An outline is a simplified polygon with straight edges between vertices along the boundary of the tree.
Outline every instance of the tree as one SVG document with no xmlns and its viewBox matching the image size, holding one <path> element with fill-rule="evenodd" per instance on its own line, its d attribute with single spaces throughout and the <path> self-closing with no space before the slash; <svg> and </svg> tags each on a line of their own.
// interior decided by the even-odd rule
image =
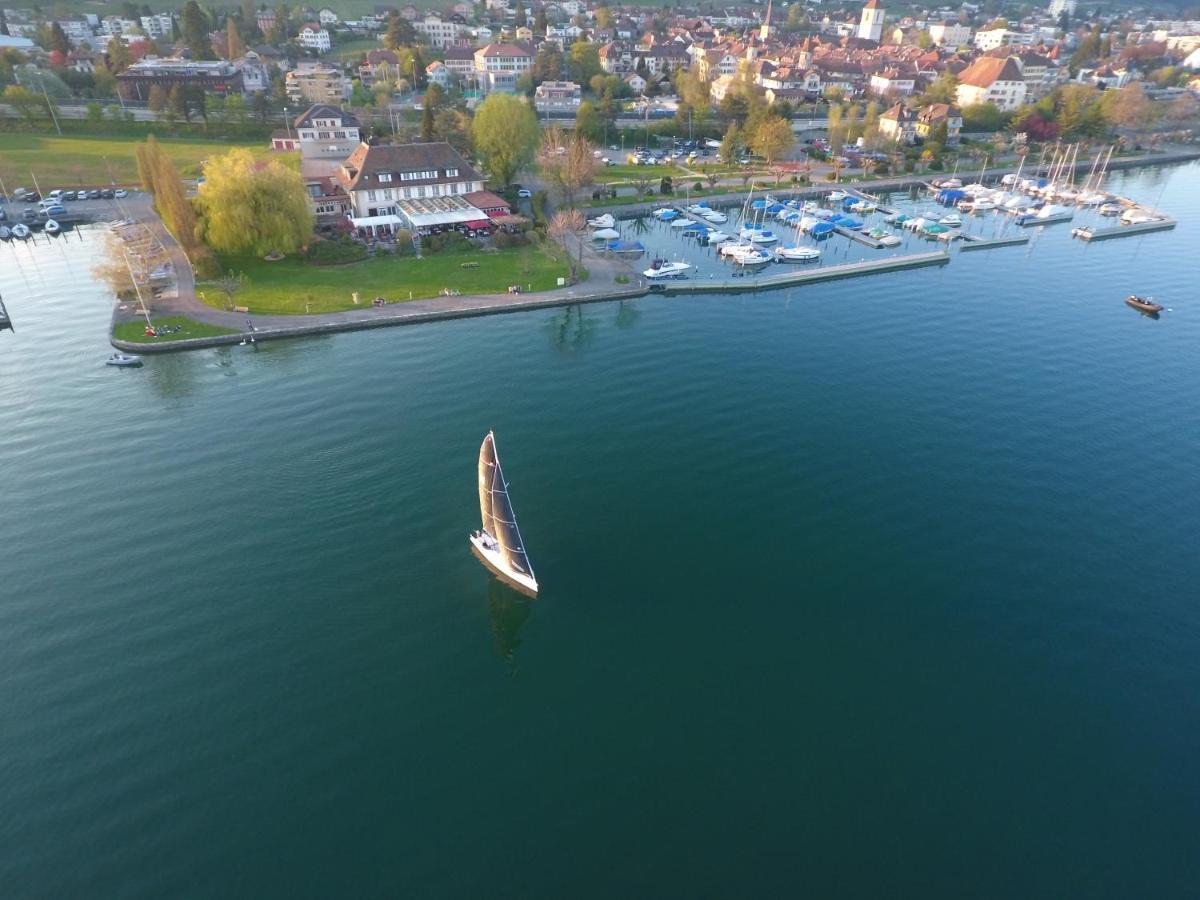
<svg viewBox="0 0 1200 900">
<path fill-rule="evenodd" d="M 301 176 L 275 160 L 260 167 L 248 150 L 238 149 L 211 159 L 204 168 L 205 184 L 195 200 L 201 216 L 199 232 L 208 246 L 221 253 L 251 253 L 262 255 L 273 252 L 294 252 L 312 235 L 313 217 Z"/>
<path fill-rule="evenodd" d="M 514 27 L 521 27 L 527 24 L 526 12 L 524 2 L 524 0 L 517 0 L 516 9 L 514 19 Z"/>
<path fill-rule="evenodd" d="M 736 124 L 731 122 L 724 135 L 718 153 L 720 160 L 728 165 L 732 165 L 737 158 L 741 141 L 740 133 Z"/>
<path fill-rule="evenodd" d="M 71 45 L 61 25 L 56 21 L 50 26 L 49 45 L 47 49 L 61 53 L 64 57 L 70 53 L 71 49 Z"/>
<path fill-rule="evenodd" d="M 1106 113 L 1111 122 L 1118 127 L 1135 128 L 1145 125 L 1154 114 L 1151 103 L 1139 81 L 1120 89 L 1105 91 L 1101 102 Z"/>
<path fill-rule="evenodd" d="M 755 131 L 752 144 L 755 153 L 765 158 L 768 165 L 772 164 L 777 157 L 788 149 L 794 144 L 795 138 L 791 126 L 785 119 L 775 116 L 770 116 L 759 124 Z"/>
<path fill-rule="evenodd" d="M 208 60 L 214 57 L 211 41 L 209 37 L 210 25 L 208 18 L 195 0 L 189 0 L 183 7 L 180 19 L 180 26 L 183 41 L 191 51 L 192 58 L 198 60 Z"/>
<path fill-rule="evenodd" d="M 195 213 L 186 193 L 175 165 L 152 134 L 146 142 L 135 146 L 135 158 L 141 183 L 147 192 L 153 196 L 155 207 L 167 227 L 185 249 L 191 250 L 197 246 Z"/>
<path fill-rule="evenodd" d="M 3 102 L 11 106 L 32 126 L 35 114 L 40 108 L 45 108 L 42 98 L 23 86 L 11 85 L 5 88 L 2 96 Z"/>
<path fill-rule="evenodd" d="M 149 110 L 157 115 L 162 113 L 167 108 L 168 97 L 167 90 L 161 85 L 155 84 L 150 86 L 147 102 L 147 106 Z"/>
<path fill-rule="evenodd" d="M 109 70 L 114 76 L 124 71 L 133 63 L 133 56 L 127 44 L 119 37 L 114 36 L 109 42 L 106 49 Z"/>
<path fill-rule="evenodd" d="M 573 209 L 556 211 L 548 226 L 548 233 L 562 244 L 570 260 L 570 248 L 567 244 L 567 238 L 572 235 L 578 240 L 579 267 L 582 263 L 583 242 L 580 236 L 586 227 L 586 219 L 581 211 Z M 576 262 L 572 259 L 571 266 L 571 272 L 573 280 L 577 276 L 578 268 Z"/>
<path fill-rule="evenodd" d="M 236 275 L 232 270 L 228 270 L 225 275 L 219 276 L 212 281 L 214 287 L 223 293 L 226 298 L 226 309 L 232 311 L 235 305 L 234 300 L 237 293 L 245 284 L 245 275 L 240 273 Z"/>
<path fill-rule="evenodd" d="M 440 139 L 447 142 L 458 151 L 465 155 L 474 155 L 471 131 L 471 119 L 468 114 L 460 110 L 452 108 L 440 110 L 435 116 L 435 132 Z"/>
<path fill-rule="evenodd" d="M 227 58 L 231 60 L 238 59 L 245 55 L 246 50 L 245 45 L 238 30 L 236 20 L 231 16 L 226 18 L 226 40 Z"/>
<path fill-rule="evenodd" d="M 565 206 L 574 206 L 577 193 L 594 183 L 596 164 L 592 146 L 579 131 L 568 137 L 557 125 L 544 130 L 542 143 L 537 157 L 542 176 L 556 187 Z"/>
<path fill-rule="evenodd" d="M 963 131 L 968 132 L 994 132 L 1004 127 L 1006 117 L 1003 111 L 994 103 L 989 102 L 962 107 Z"/>
<path fill-rule="evenodd" d="M 600 64 L 598 46 L 593 43 L 585 41 L 577 41 L 572 44 L 568 53 L 567 64 L 567 69 L 571 80 L 581 84 L 586 84 L 592 76 L 603 71 Z"/>
<path fill-rule="evenodd" d="M 427 143 L 432 142 L 435 137 L 435 114 L 431 105 L 427 102 L 423 105 L 420 137 L 421 141 Z"/>
<path fill-rule="evenodd" d="M 600 121 L 595 106 L 589 101 L 581 101 L 577 111 L 575 122 L 575 129 L 576 133 L 591 141 L 599 141 L 602 129 Z"/>
<path fill-rule="evenodd" d="M 539 141 L 539 127 L 532 109 L 522 98 L 493 92 L 478 106 L 472 126 L 473 141 L 486 171 L 503 186 L 510 184 L 515 174 L 532 161 Z"/>
<path fill-rule="evenodd" d="M 413 45 L 416 39 L 415 32 L 410 22 L 400 16 L 395 12 L 391 12 L 383 40 L 388 49 L 395 50 L 400 47 L 405 47 Z"/>
<path fill-rule="evenodd" d="M 845 130 L 842 124 L 843 118 L 843 110 L 840 103 L 831 103 L 828 109 L 827 118 L 827 133 L 831 152 L 836 155 L 841 153 Z"/>
<path fill-rule="evenodd" d="M 534 19 L 533 31 L 538 35 L 545 36 L 548 25 L 546 12 L 543 4 L 537 7 Z"/>
</svg>

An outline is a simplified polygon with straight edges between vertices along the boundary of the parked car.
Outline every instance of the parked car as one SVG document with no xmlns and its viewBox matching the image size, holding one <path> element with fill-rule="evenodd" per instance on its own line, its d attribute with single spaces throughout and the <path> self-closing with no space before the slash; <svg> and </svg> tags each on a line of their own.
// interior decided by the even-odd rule
<svg viewBox="0 0 1200 900">
<path fill-rule="evenodd" d="M 52 204 L 44 207 L 41 212 L 44 217 L 51 218 L 57 216 L 66 215 L 66 208 L 60 204 Z"/>
<path fill-rule="evenodd" d="M 67 201 L 73 201 L 77 199 L 77 195 L 75 191 L 65 191 L 61 196 L 60 200 Z"/>
<path fill-rule="evenodd" d="M 100 189 L 92 189 L 87 192 L 87 198 L 92 200 L 96 199 L 100 199 L 102 193 Z"/>
<path fill-rule="evenodd" d="M 527 199 L 532 197 L 532 193 L 529 189 L 525 188 L 518 189 L 517 195 L 519 198 L 523 198 Z"/>
<path fill-rule="evenodd" d="M 105 189 L 101 191 L 101 197 L 104 199 L 114 199 L 115 194 L 114 190 L 110 189 Z"/>
<path fill-rule="evenodd" d="M 129 194 L 125 189 L 116 189 L 114 193 L 115 198 L 119 199 L 124 198 Z"/>
</svg>

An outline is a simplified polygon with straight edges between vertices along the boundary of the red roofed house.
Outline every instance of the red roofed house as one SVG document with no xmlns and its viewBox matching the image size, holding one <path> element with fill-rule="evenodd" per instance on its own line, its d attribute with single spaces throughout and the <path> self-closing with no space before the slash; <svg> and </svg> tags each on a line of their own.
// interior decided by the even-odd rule
<svg viewBox="0 0 1200 900">
<path fill-rule="evenodd" d="M 1011 111 L 1022 105 L 1026 99 L 1027 87 L 1019 63 L 1013 57 L 1001 58 L 984 56 L 978 59 L 961 72 L 955 100 L 960 107 L 992 102 L 1002 110 Z"/>
</svg>

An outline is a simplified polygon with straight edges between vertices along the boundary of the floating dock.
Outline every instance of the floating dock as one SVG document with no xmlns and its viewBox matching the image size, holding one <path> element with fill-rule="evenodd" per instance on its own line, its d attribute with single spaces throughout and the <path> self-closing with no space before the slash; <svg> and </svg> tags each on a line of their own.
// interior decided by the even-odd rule
<svg viewBox="0 0 1200 900">
<path fill-rule="evenodd" d="M 1122 237 L 1173 229 L 1177 225 L 1176 220 L 1165 217 L 1159 220 L 1129 225 L 1119 225 L 1100 228 L 1082 227 L 1073 229 L 1072 235 L 1088 242 Z"/>
<path fill-rule="evenodd" d="M 964 234 L 959 247 L 960 251 L 970 251 L 1028 244 L 1030 240 L 1029 234 L 1007 237 L 988 239 L 969 236 Z"/>
<path fill-rule="evenodd" d="M 842 226 L 835 226 L 834 232 L 845 237 L 874 249 L 881 249 L 886 245 L 864 233 L 853 229 L 849 229 Z"/>
<path fill-rule="evenodd" d="M 827 266 L 800 272 L 787 272 L 782 274 L 707 281 L 684 279 L 663 283 L 653 292 L 670 294 L 741 292 L 763 290 L 855 277 L 934 265 L 945 265 L 951 260 L 944 250 Z"/>
<path fill-rule="evenodd" d="M 1068 222 L 1074 219 L 1074 210 L 1069 210 L 1064 212 L 1044 217 L 1040 217 L 1036 215 L 1026 215 L 1017 217 L 1014 221 L 1017 226 L 1022 227 L 1031 227 Z"/>
</svg>

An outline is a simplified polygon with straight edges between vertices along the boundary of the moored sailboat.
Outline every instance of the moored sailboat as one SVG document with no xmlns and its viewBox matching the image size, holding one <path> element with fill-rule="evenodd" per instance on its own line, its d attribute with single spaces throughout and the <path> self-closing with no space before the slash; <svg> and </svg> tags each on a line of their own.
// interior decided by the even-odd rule
<svg viewBox="0 0 1200 900">
<path fill-rule="evenodd" d="M 472 551 L 490 571 L 506 584 L 531 597 L 537 597 L 538 585 L 519 532 L 496 449 L 493 432 L 489 432 L 481 445 L 478 462 L 478 482 L 482 528 L 471 535 L 469 539 Z"/>
</svg>

